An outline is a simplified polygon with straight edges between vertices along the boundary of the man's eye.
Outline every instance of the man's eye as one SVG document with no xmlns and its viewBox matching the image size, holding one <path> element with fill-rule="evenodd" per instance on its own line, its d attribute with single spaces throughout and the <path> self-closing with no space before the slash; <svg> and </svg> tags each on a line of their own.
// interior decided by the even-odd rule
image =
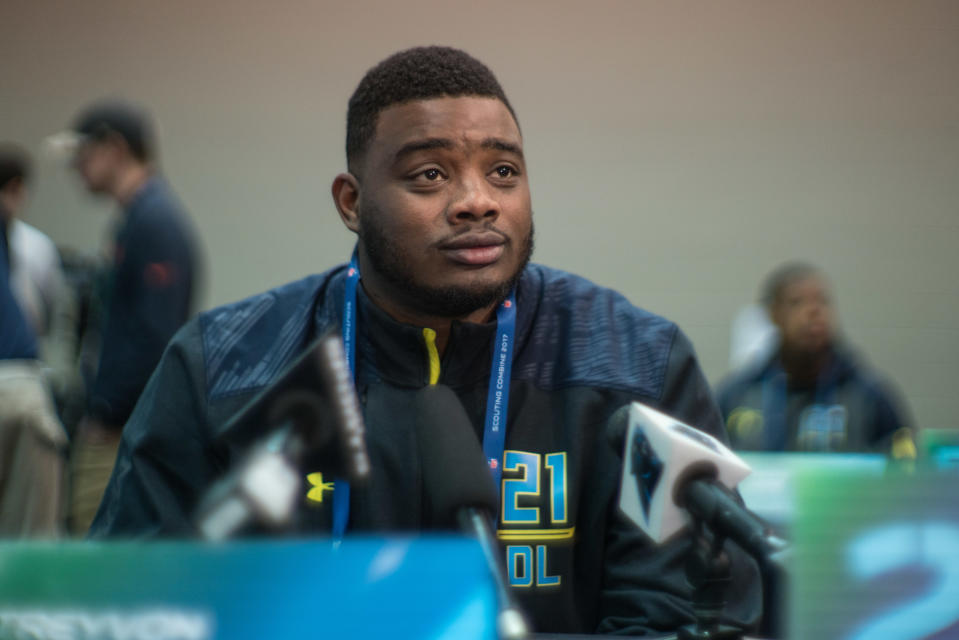
<svg viewBox="0 0 959 640">
<path fill-rule="evenodd" d="M 426 180 L 431 181 L 435 181 L 441 178 L 442 176 L 441 172 L 437 169 L 433 168 L 434 169 L 428 169 L 422 172 L 421 174 Z"/>
<path fill-rule="evenodd" d="M 516 176 L 516 171 L 511 167 L 504 165 L 495 169 L 496 174 L 501 178 L 508 178 Z"/>
</svg>

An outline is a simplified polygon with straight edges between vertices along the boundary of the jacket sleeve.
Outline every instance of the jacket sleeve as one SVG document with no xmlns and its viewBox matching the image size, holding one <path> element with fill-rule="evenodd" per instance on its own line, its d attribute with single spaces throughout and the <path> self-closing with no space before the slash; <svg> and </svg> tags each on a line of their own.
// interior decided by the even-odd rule
<svg viewBox="0 0 959 640">
<path fill-rule="evenodd" d="M 693 621 L 692 592 L 686 580 L 684 565 L 692 542 L 692 536 L 683 531 L 660 545 L 652 542 L 618 510 L 618 495 L 609 506 L 603 594 L 598 632 L 640 635 L 650 632 L 669 632 Z M 666 369 L 662 391 L 658 402 L 651 402 L 649 398 L 637 399 L 727 442 L 723 424 L 711 392 L 697 361 L 690 342 L 680 330 L 676 329 Z M 732 543 L 727 542 L 725 548 L 730 557 L 732 578 L 725 613 L 726 621 L 748 630 L 754 628 L 762 612 L 762 586 L 758 567 L 752 559 Z"/>
<path fill-rule="evenodd" d="M 114 285 L 102 341 L 101 356 L 90 399 L 90 413 L 108 424 L 120 426 L 124 424 L 170 339 L 188 317 L 191 303 L 193 278 L 189 244 L 176 227 L 155 216 L 143 216 L 137 226 L 131 230 L 123 248 L 123 257 L 114 274 Z"/>
<path fill-rule="evenodd" d="M 189 536 L 193 531 L 191 519 L 197 497 L 214 480 L 222 466 L 210 442 L 200 336 L 198 322 L 194 321 L 187 324 L 172 341 L 151 378 L 124 429 L 114 470 L 90 532 L 91 537 Z"/>
<path fill-rule="evenodd" d="M 902 396 L 887 380 L 875 379 L 870 390 L 874 417 L 868 445 L 872 451 L 888 455 L 895 459 L 913 459 L 917 457 L 916 444 L 916 432 L 911 413 Z"/>
</svg>

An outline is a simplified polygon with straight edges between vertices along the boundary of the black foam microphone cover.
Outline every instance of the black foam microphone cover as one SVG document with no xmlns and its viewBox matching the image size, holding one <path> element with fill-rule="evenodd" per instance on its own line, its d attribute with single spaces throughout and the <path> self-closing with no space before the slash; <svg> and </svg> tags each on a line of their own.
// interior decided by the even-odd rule
<svg viewBox="0 0 959 640">
<path fill-rule="evenodd" d="M 625 440 L 629 425 L 629 415 L 630 405 L 626 404 L 615 411 L 608 419 L 606 425 L 606 434 L 607 440 L 610 445 L 616 452 L 618 456 L 622 457 Z"/>
<path fill-rule="evenodd" d="M 431 385 L 418 392 L 415 402 L 417 421 L 417 438 L 422 468 L 426 519 L 424 526 L 445 529 L 456 529 L 459 515 L 465 509 L 478 509 L 491 514 L 496 513 L 497 502 L 495 486 L 478 438 L 462 404 L 451 388 L 443 385 Z"/>
</svg>

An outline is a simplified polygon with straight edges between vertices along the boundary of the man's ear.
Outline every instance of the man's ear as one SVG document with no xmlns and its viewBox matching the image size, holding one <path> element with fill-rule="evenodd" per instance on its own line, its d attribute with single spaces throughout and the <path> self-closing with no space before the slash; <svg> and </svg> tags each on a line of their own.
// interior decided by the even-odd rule
<svg viewBox="0 0 959 640">
<path fill-rule="evenodd" d="M 772 303 L 767 309 L 768 316 L 773 325 L 782 330 L 783 327 L 784 315 L 781 302 L 777 300 Z"/>
<path fill-rule="evenodd" d="M 9 180 L 0 190 L 0 221 L 8 222 L 18 215 L 26 199 L 26 184 L 21 177 L 16 177 Z"/>
<path fill-rule="evenodd" d="M 336 176 L 332 184 L 331 191 L 336 208 L 346 227 L 355 233 L 358 233 L 360 225 L 358 210 L 358 205 L 360 193 L 360 187 L 357 179 L 352 173 L 342 173 Z"/>
</svg>

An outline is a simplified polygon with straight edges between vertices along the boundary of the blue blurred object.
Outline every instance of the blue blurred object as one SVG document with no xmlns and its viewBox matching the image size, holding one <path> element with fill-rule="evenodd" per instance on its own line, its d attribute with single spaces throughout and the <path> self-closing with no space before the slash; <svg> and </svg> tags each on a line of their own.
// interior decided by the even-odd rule
<svg viewBox="0 0 959 640">
<path fill-rule="evenodd" d="M 922 429 L 919 433 L 919 446 L 920 460 L 926 468 L 939 471 L 959 471 L 959 429 Z"/>
<path fill-rule="evenodd" d="M 474 540 L 455 536 L 427 536 L 412 538 L 349 538 L 334 548 L 329 540 L 225 543 L 159 542 L 0 543 L 0 637 L 157 638 L 200 640 L 250 638 L 351 638 L 495 639 L 496 592 L 480 547 Z"/>
</svg>

